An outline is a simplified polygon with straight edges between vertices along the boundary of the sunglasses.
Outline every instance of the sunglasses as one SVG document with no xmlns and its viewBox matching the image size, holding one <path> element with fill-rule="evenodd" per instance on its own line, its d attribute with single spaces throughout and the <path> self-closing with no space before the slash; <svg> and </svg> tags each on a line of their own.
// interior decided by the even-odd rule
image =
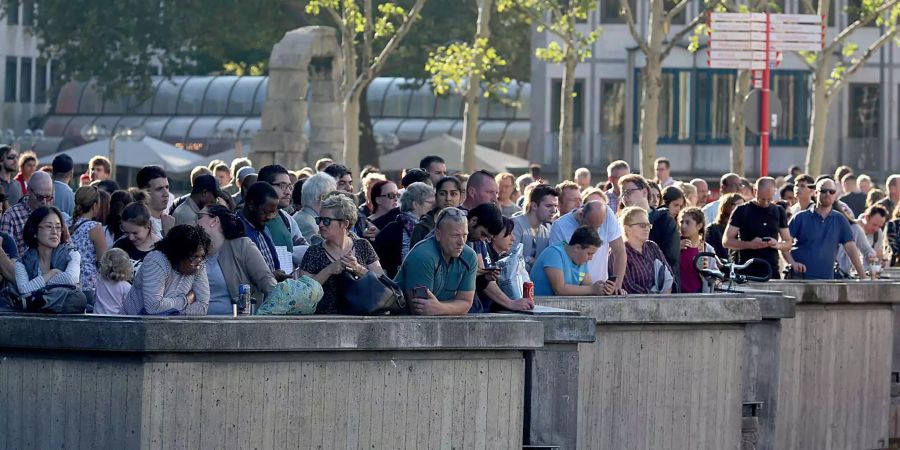
<svg viewBox="0 0 900 450">
<path fill-rule="evenodd" d="M 328 217 L 322 217 L 320 216 L 315 218 L 316 225 L 320 225 L 329 226 L 334 222 L 339 222 L 343 220 L 344 219 L 340 219 Z"/>
<path fill-rule="evenodd" d="M 54 200 L 54 196 L 53 194 L 49 195 L 44 195 L 32 194 L 38 201 L 45 202 L 50 202 Z"/>
<path fill-rule="evenodd" d="M 837 191 L 833 189 L 820 189 L 818 192 L 821 194 L 833 195 L 836 194 Z"/>
<path fill-rule="evenodd" d="M 390 193 L 388 194 L 380 195 L 377 197 L 385 197 L 393 200 L 398 199 L 399 199 L 401 195 L 398 193 Z"/>
</svg>

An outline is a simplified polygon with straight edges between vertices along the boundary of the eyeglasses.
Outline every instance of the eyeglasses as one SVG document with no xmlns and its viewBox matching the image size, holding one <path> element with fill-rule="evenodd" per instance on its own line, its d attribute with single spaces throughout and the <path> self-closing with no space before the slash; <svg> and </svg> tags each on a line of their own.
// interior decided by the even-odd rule
<svg viewBox="0 0 900 450">
<path fill-rule="evenodd" d="M 54 199 L 54 194 L 46 195 L 41 195 L 34 193 L 31 194 L 39 201 L 44 202 L 52 202 Z"/>
<path fill-rule="evenodd" d="M 832 195 L 836 194 L 837 191 L 833 189 L 819 189 L 818 193 L 823 194 Z"/>
<path fill-rule="evenodd" d="M 287 182 L 281 182 L 279 183 L 273 183 L 272 186 L 273 186 L 282 190 L 282 191 L 287 190 L 292 188 L 292 187 L 291 183 Z"/>
<path fill-rule="evenodd" d="M 14 161 L 18 159 L 18 155 L 7 155 L 5 159 L 8 160 L 12 160 Z"/>
<path fill-rule="evenodd" d="M 56 233 L 61 233 L 62 229 L 62 225 L 42 225 L 38 227 L 38 228 L 44 231 L 46 231 Z"/>
<path fill-rule="evenodd" d="M 463 217 L 467 217 L 466 211 L 456 208 L 449 207 L 442 210 L 439 214 L 438 220 L 435 224 L 435 228 L 439 227 L 440 225 L 446 218 L 451 216 L 456 218 Z"/>
<path fill-rule="evenodd" d="M 335 221 L 339 222 L 345 219 L 332 218 L 330 217 L 324 217 L 320 216 L 315 218 L 316 225 L 320 225 L 329 226 Z"/>
<path fill-rule="evenodd" d="M 648 222 L 642 222 L 644 223 L 639 223 L 625 224 L 628 226 L 637 226 L 643 229 L 652 229 L 652 225 Z"/>
<path fill-rule="evenodd" d="M 392 200 L 399 199 L 401 195 L 398 193 L 391 193 L 387 194 L 380 195 L 377 197 L 384 197 L 388 198 Z"/>
</svg>

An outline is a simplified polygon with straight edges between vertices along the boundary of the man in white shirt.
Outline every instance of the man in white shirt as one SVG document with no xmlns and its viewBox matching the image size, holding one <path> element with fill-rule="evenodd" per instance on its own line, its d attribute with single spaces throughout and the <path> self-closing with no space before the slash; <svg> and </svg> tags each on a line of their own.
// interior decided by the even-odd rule
<svg viewBox="0 0 900 450">
<path fill-rule="evenodd" d="M 666 187 L 674 185 L 675 181 L 671 176 L 671 161 L 667 158 L 662 157 L 655 160 L 656 181 L 659 185 L 661 189 L 665 189 Z"/>
<path fill-rule="evenodd" d="M 720 199 L 726 194 L 739 192 L 741 188 L 741 178 L 737 174 L 731 173 L 727 173 L 720 178 L 720 188 L 719 199 L 707 204 L 702 210 L 705 216 L 706 222 L 708 224 L 715 223 L 717 217 L 720 204 Z"/>
<path fill-rule="evenodd" d="M 588 270 L 593 281 L 607 281 L 605 293 L 609 295 L 620 292 L 626 268 L 626 254 L 622 230 L 611 208 L 602 201 L 596 200 L 587 203 L 583 206 L 561 217 L 552 225 L 550 235 L 550 245 L 562 242 L 567 242 L 578 227 L 583 226 L 589 226 L 597 229 L 603 243 L 594 256 L 588 263 Z M 614 273 L 615 280 L 610 278 L 608 267 L 610 252 L 614 255 L 615 264 Z"/>
</svg>

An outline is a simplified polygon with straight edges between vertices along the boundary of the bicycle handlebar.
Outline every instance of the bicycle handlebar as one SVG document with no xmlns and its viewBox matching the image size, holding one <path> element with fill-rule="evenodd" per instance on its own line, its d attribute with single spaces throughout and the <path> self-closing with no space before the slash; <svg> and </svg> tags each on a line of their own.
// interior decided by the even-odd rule
<svg viewBox="0 0 900 450">
<path fill-rule="evenodd" d="M 707 279 L 716 279 L 722 282 L 731 282 L 739 284 L 745 284 L 748 282 L 768 282 L 771 276 L 771 266 L 764 260 L 754 258 L 749 260 L 742 264 L 738 264 L 730 261 L 722 261 L 715 253 L 709 252 L 701 252 L 693 258 L 693 263 L 694 267 L 700 275 Z M 748 268 L 755 264 L 765 264 L 769 271 L 769 276 L 761 277 L 736 273 Z M 716 270 L 699 266 L 697 262 L 701 262 L 703 258 L 710 258 L 714 259 L 720 270 Z"/>
</svg>

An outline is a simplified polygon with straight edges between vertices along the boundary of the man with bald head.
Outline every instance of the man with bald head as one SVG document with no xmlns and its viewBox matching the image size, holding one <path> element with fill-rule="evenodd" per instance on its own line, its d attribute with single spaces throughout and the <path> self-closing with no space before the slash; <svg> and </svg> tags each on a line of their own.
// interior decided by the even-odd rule
<svg viewBox="0 0 900 450">
<path fill-rule="evenodd" d="M 494 175 L 484 170 L 478 170 L 470 176 L 466 185 L 466 199 L 461 209 L 468 211 L 482 204 L 489 203 L 496 204 L 498 199 L 499 188 Z"/>
<path fill-rule="evenodd" d="M 733 173 L 727 173 L 720 178 L 720 189 L 719 198 L 729 193 L 736 193 L 740 191 L 742 186 L 740 176 Z M 706 224 L 715 223 L 717 218 L 720 203 L 720 199 L 707 204 L 707 205 L 702 208 L 706 219 Z"/>
<path fill-rule="evenodd" d="M 586 203 L 582 206 L 560 217 L 551 227 L 549 243 L 553 245 L 562 242 L 569 242 L 575 230 L 582 226 L 589 226 L 597 231 L 603 243 L 588 263 L 588 271 L 593 281 L 605 283 L 604 295 L 612 295 L 620 292 L 625 272 L 627 260 L 622 230 L 612 210 L 604 201 L 595 200 Z M 614 256 L 615 266 L 613 271 L 614 279 L 610 278 L 608 266 L 611 251 Z"/>
<path fill-rule="evenodd" d="M 36 171 L 29 181 L 25 196 L 21 198 L 18 202 L 0 217 L 0 233 L 5 233 L 11 236 L 16 242 L 20 255 L 24 254 L 26 248 L 22 234 L 25 223 L 32 212 L 42 206 L 53 207 L 55 199 L 53 181 L 48 173 L 41 171 Z"/>
<path fill-rule="evenodd" d="M 798 212 L 792 219 L 789 225 L 790 234 L 795 241 L 791 254 L 795 262 L 791 265 L 795 272 L 803 273 L 806 279 L 834 279 L 834 265 L 838 251 L 838 246 L 842 245 L 859 276 L 865 275 L 865 271 L 859 250 L 855 243 L 850 225 L 845 216 L 833 209 L 836 199 L 837 189 L 834 181 L 830 179 L 822 179 L 816 185 L 816 208 Z"/>
<path fill-rule="evenodd" d="M 778 255 L 780 250 L 788 264 L 793 263 L 790 253 L 792 241 L 788 228 L 786 210 L 773 202 L 777 188 L 775 180 L 770 177 L 763 177 L 756 181 L 756 199 L 737 207 L 734 211 L 726 227 L 723 242 L 725 248 L 737 251 L 737 263 L 742 264 L 753 258 L 765 260 L 769 265 L 759 264 L 752 265 L 742 272 L 746 275 L 780 277 L 779 260 Z"/>
<path fill-rule="evenodd" d="M 696 207 L 703 207 L 707 203 L 709 196 L 709 188 L 707 182 L 703 179 L 697 178 L 690 181 L 690 183 L 697 189 L 697 202 Z"/>
</svg>

